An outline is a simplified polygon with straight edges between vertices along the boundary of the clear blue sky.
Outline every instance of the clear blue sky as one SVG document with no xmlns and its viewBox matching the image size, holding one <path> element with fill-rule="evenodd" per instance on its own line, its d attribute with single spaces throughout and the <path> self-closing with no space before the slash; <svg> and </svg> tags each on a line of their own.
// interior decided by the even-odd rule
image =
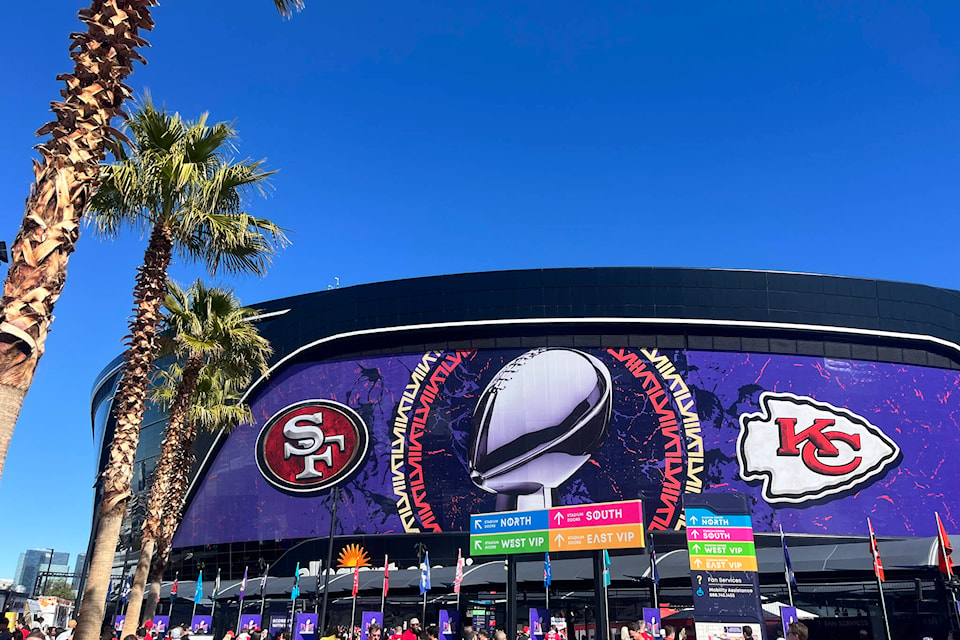
<svg viewBox="0 0 960 640">
<path fill-rule="evenodd" d="M 476 2 L 368 2 L 331 3 L 314 0 L 290 22 L 278 19 L 269 0 L 166 1 L 157 10 L 148 67 L 138 66 L 129 83 L 191 118 L 208 109 L 215 120 L 234 120 L 242 136 L 241 151 L 278 169 L 272 198 L 252 203 L 251 210 L 291 228 L 294 241 L 266 278 L 235 282 L 247 303 L 327 288 L 338 276 L 342 285 L 449 272 L 529 267 L 659 265 L 780 269 L 887 278 L 960 288 L 956 266 L 960 189 L 960 4 L 953 2 L 644 2 Z M 86 232 L 80 240 L 50 339 L 17 428 L 0 487 L 0 577 L 12 577 L 18 553 L 27 547 L 54 547 L 74 554 L 86 548 L 94 478 L 88 395 L 94 376 L 120 349 L 143 241 L 131 235 L 105 245 Z M 66 35 L 80 28 L 75 13 L 85 1 L 10 2 L 0 27 L 4 61 L 0 93 L 5 129 L 0 156 L 0 238 L 13 241 L 29 185 L 34 130 L 48 120 L 48 102 L 58 97 L 57 74 L 71 70 Z M 197 271 L 176 267 L 175 277 L 191 279 Z"/>
</svg>

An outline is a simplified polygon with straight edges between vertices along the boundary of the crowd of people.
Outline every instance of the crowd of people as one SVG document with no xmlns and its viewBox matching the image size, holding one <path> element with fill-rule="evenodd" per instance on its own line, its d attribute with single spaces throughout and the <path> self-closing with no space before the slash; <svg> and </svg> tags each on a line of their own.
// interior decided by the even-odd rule
<svg viewBox="0 0 960 640">
<path fill-rule="evenodd" d="M 0 640 L 25 640 L 29 639 L 40 640 L 71 640 L 76 626 L 76 620 L 70 620 L 66 628 L 50 625 L 46 625 L 41 622 L 21 616 L 11 625 L 9 618 L 4 615 L 0 619 Z"/>
</svg>

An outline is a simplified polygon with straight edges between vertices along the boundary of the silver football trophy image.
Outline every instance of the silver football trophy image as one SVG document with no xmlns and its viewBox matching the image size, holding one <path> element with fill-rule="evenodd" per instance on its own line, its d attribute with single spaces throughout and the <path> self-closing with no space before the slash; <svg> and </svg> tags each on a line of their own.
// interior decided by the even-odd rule
<svg viewBox="0 0 960 640">
<path fill-rule="evenodd" d="M 612 411 L 612 381 L 607 367 L 595 357 L 577 350 L 561 348 L 542 348 L 529 351 L 509 362 L 499 371 L 480 396 L 473 418 L 469 455 L 470 478 L 480 489 L 497 494 L 497 511 L 549 508 L 554 505 L 556 489 L 578 471 L 604 441 Z"/>
</svg>

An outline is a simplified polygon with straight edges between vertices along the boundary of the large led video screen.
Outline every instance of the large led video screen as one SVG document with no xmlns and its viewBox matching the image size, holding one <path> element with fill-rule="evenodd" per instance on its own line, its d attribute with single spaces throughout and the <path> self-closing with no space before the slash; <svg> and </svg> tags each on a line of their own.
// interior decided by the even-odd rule
<svg viewBox="0 0 960 640">
<path fill-rule="evenodd" d="M 275 372 L 250 400 L 255 422 L 232 431 L 210 464 L 174 541 L 176 547 L 239 541 L 325 536 L 329 532 L 331 492 L 339 487 L 338 535 L 465 531 L 472 513 L 643 498 L 649 530 L 683 528 L 683 494 L 706 491 L 745 492 L 754 498 L 754 527 L 759 531 L 831 534 L 865 534 L 868 515 L 881 535 L 935 535 L 935 510 L 952 530 L 960 529 L 960 467 L 952 462 L 960 453 L 958 373 L 929 367 L 802 356 L 686 350 L 551 348 L 434 352 L 294 364 Z"/>
</svg>

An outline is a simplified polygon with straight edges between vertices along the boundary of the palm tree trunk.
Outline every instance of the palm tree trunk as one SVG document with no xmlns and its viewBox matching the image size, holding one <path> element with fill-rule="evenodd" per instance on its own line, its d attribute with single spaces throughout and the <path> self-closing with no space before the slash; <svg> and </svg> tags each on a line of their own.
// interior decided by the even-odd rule
<svg viewBox="0 0 960 640">
<path fill-rule="evenodd" d="M 149 586 L 146 600 L 143 606 L 142 615 L 143 622 L 153 618 L 156 614 L 160 596 L 161 584 L 168 553 L 164 554 L 161 550 L 158 545 L 153 554 L 153 559 L 149 574 Z"/>
<path fill-rule="evenodd" d="M 183 495 L 171 495 L 171 480 L 178 475 L 187 475 L 189 468 L 178 464 L 184 457 L 184 447 L 192 448 L 197 429 L 185 423 L 203 361 L 202 357 L 192 357 L 187 363 L 173 403 L 161 450 L 161 455 L 155 471 L 142 534 L 140 555 L 136 572 L 132 581 L 125 621 L 121 637 L 137 633 L 144 589 L 146 585 L 151 562 L 163 521 L 169 518 L 179 521 L 180 510 L 177 506 L 182 503 Z"/>
<path fill-rule="evenodd" d="M 136 304 L 134 317 L 130 323 L 129 343 L 125 355 L 124 371 L 117 391 L 115 404 L 116 426 L 110 448 L 110 458 L 103 474 L 103 497 L 94 545 L 93 564 L 100 558 L 111 564 L 117 545 L 122 518 L 131 494 L 130 486 L 149 380 L 152 370 L 157 328 L 161 318 L 160 306 L 166 291 L 166 274 L 171 260 L 173 243 L 171 230 L 163 225 L 154 227 L 145 253 L 144 264 L 138 269 L 137 282 L 134 292 Z M 93 567 L 85 587 L 74 640 L 98 640 L 103 618 L 110 573 L 94 573 Z"/>
<path fill-rule="evenodd" d="M 65 100 L 51 105 L 57 119 L 41 128 L 37 135 L 52 135 L 39 149 L 43 160 L 34 162 L 35 183 L 27 200 L 23 222 L 11 248 L 11 261 L 0 302 L 0 478 L 9 443 L 25 396 L 31 384 L 53 317 L 53 308 L 64 287 L 68 260 L 79 237 L 79 220 L 97 188 L 98 164 L 104 159 L 107 139 L 114 131 L 109 124 L 131 92 L 122 82 L 132 71 L 133 60 L 144 61 L 136 49 L 148 43 L 137 34 L 153 28 L 150 9 L 158 0 L 93 0 L 90 8 L 79 11 L 80 20 L 87 25 L 87 32 L 72 34 L 71 56 L 75 64 L 73 73 L 57 77 L 67 85 L 61 92 Z"/>
</svg>

